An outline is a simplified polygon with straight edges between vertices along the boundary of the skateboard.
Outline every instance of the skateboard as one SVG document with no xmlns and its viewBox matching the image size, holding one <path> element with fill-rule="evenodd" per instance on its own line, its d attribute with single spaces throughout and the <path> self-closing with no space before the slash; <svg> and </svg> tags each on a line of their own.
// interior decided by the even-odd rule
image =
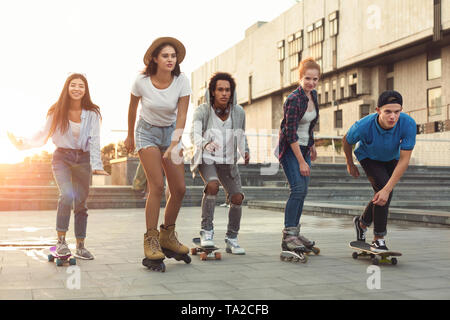
<svg viewBox="0 0 450 320">
<path fill-rule="evenodd" d="M 48 256 L 48 260 L 49 262 L 53 262 L 56 261 L 56 265 L 59 266 L 63 266 L 63 264 L 68 262 L 70 266 L 71 265 L 76 265 L 76 259 L 72 257 L 72 254 L 61 256 L 56 253 L 56 246 L 54 246 L 50 248 L 50 253 Z"/>
<path fill-rule="evenodd" d="M 220 248 L 214 246 L 210 247 L 202 247 L 200 244 L 200 238 L 193 238 L 193 243 L 195 247 L 191 249 L 191 254 L 196 256 L 199 252 L 200 254 L 200 260 L 204 261 L 209 259 L 214 260 L 221 260 L 221 253 L 219 252 L 214 252 L 214 251 L 219 249 Z"/>
<path fill-rule="evenodd" d="M 397 256 L 402 256 L 402 254 L 398 252 L 389 251 L 385 252 L 374 252 L 370 250 L 370 244 L 360 241 L 353 241 L 349 243 L 349 247 L 353 249 L 360 251 L 358 252 L 353 252 L 352 255 L 353 259 L 357 259 L 361 256 L 370 256 L 373 265 L 378 265 L 381 263 L 389 263 L 395 265 L 398 263 Z M 390 259 L 388 257 L 394 257 Z"/>
</svg>

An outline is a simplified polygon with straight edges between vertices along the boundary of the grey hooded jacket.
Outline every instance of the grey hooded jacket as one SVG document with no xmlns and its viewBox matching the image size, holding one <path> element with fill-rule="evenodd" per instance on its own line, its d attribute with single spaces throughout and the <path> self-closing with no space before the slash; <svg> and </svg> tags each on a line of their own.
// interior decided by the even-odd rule
<svg viewBox="0 0 450 320">
<path fill-rule="evenodd" d="M 205 136 L 205 132 L 213 127 L 213 121 L 210 102 L 209 90 L 206 90 L 205 96 L 206 102 L 196 108 L 193 117 L 193 122 L 190 134 L 190 140 L 194 147 L 194 154 L 191 160 L 191 171 L 194 172 L 203 161 L 203 149 L 210 141 L 204 138 Z M 235 91 L 233 98 L 233 102 L 230 111 L 230 115 L 232 122 L 232 126 L 234 133 L 234 164 L 235 166 L 241 155 L 244 158 L 246 152 L 249 152 L 248 143 L 245 134 L 245 112 L 242 106 L 238 105 Z"/>
</svg>

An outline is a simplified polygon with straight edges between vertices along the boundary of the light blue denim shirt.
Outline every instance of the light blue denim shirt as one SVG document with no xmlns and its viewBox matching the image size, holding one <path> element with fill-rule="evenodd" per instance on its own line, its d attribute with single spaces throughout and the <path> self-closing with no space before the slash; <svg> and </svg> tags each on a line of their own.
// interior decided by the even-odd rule
<svg viewBox="0 0 450 320">
<path fill-rule="evenodd" d="M 70 149 L 80 149 L 84 151 L 90 151 L 90 158 L 92 170 L 103 170 L 103 167 L 101 159 L 100 140 L 100 118 L 98 114 L 93 111 L 82 109 L 79 140 L 75 140 L 69 126 L 69 129 L 63 134 L 57 129 L 52 136 L 52 140 L 56 147 Z M 47 139 L 50 129 L 53 117 L 49 116 L 43 128 L 40 130 L 30 138 L 24 138 L 22 149 L 28 149 L 42 147 L 47 143 Z"/>
</svg>

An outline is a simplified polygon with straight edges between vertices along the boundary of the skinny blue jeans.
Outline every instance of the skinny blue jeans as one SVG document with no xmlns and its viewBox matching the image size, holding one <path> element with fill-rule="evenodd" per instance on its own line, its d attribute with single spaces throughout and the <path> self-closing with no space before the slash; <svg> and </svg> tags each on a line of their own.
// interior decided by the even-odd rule
<svg viewBox="0 0 450 320">
<path fill-rule="evenodd" d="M 301 175 L 298 161 L 290 147 L 288 147 L 280 162 L 287 178 L 290 188 L 290 195 L 285 208 L 285 228 L 294 227 L 298 227 L 302 213 L 305 198 L 307 194 L 310 177 Z M 311 168 L 311 162 L 309 148 L 310 147 L 300 146 L 301 151 L 304 158 Z"/>
</svg>

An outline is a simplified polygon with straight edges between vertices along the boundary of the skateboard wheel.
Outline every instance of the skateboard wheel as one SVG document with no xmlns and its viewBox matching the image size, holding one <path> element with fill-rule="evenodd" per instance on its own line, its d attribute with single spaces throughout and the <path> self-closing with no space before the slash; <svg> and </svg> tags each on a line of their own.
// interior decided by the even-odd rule
<svg viewBox="0 0 450 320">
<path fill-rule="evenodd" d="M 54 256 L 50 254 L 48 256 L 48 260 L 49 262 L 53 262 L 54 260 Z"/>
<path fill-rule="evenodd" d="M 358 257 L 358 253 L 357 252 L 353 252 L 352 255 L 353 259 L 357 259 Z"/>
<path fill-rule="evenodd" d="M 379 260 L 377 258 L 373 258 L 372 261 L 373 265 L 379 265 Z"/>
<path fill-rule="evenodd" d="M 391 264 L 393 265 L 397 265 L 398 261 L 396 258 L 392 258 L 391 260 Z"/>
<path fill-rule="evenodd" d="M 204 252 L 203 251 L 200 255 L 200 260 L 204 261 L 207 260 L 207 254 Z"/>
<path fill-rule="evenodd" d="M 215 259 L 217 260 L 221 260 L 221 253 L 219 252 L 215 252 Z"/>
<path fill-rule="evenodd" d="M 196 248 L 191 248 L 191 254 L 193 255 L 197 255 L 197 251 Z"/>
<path fill-rule="evenodd" d="M 71 258 L 69 261 L 69 265 L 73 265 L 71 266 L 76 265 L 76 259 L 75 258 Z"/>
</svg>

